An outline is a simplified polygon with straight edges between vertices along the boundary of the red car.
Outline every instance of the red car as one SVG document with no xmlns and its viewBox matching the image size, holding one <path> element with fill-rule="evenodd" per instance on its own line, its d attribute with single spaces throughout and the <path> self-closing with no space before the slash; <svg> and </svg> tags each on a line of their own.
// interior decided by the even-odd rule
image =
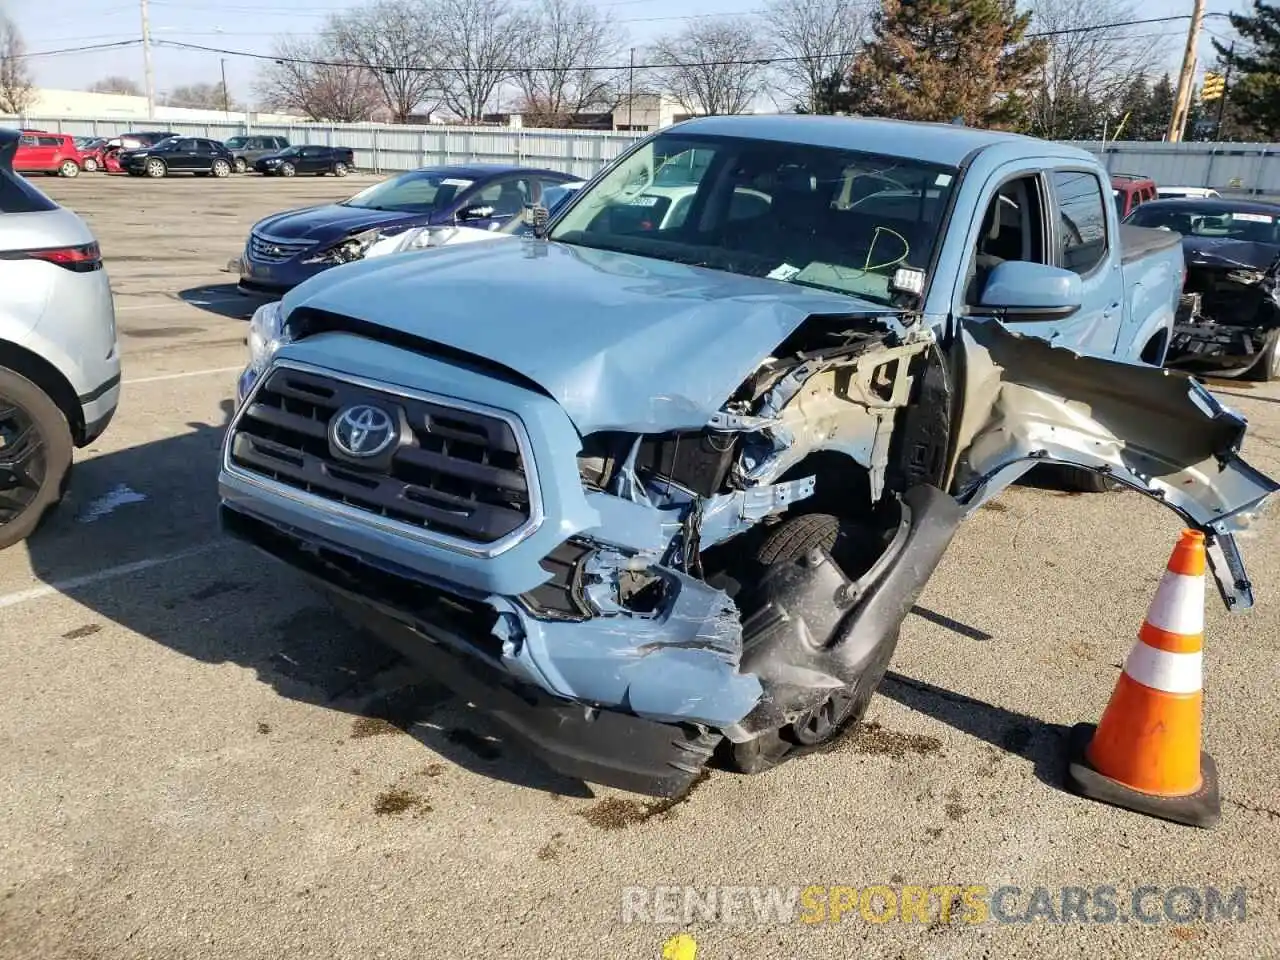
<svg viewBox="0 0 1280 960">
<path fill-rule="evenodd" d="M 1118 217 L 1122 220 L 1141 204 L 1157 199 L 1157 186 L 1152 179 L 1143 175 L 1118 173 L 1112 175 L 1111 181 Z"/>
<path fill-rule="evenodd" d="M 22 173 L 42 173 L 67 177 L 76 177 L 82 170 L 81 154 L 72 136 L 41 131 L 21 131 L 20 141 L 13 159 L 13 170 Z"/>
<path fill-rule="evenodd" d="M 83 137 L 74 137 L 79 154 L 82 168 L 85 172 L 95 172 L 104 168 L 104 154 L 107 142 L 105 138 Z"/>
</svg>

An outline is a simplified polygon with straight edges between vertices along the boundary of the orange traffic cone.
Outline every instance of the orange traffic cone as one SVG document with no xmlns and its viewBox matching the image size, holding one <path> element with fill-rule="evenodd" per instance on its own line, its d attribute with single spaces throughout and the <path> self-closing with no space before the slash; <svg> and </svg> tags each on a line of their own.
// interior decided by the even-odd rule
<svg viewBox="0 0 1280 960">
<path fill-rule="evenodd" d="M 1201 748 L 1202 694 L 1202 656 L 1205 585 L 1205 557 L 1204 534 L 1184 529 L 1172 556 L 1099 725 L 1079 724 L 1072 730 L 1068 785 L 1073 791 L 1097 800 L 1180 823 L 1206 827 L 1218 822 L 1220 811 L 1216 764 Z"/>
</svg>

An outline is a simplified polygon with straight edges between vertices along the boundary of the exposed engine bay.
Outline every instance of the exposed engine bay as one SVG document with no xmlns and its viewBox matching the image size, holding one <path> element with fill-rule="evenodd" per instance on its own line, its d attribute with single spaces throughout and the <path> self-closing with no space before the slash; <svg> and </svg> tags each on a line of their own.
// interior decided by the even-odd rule
<svg viewBox="0 0 1280 960">
<path fill-rule="evenodd" d="M 1200 251 L 1188 257 L 1187 274 L 1167 355 L 1167 365 L 1195 370 L 1212 370 L 1225 373 L 1248 371 L 1267 360 L 1266 353 L 1280 329 L 1280 249 L 1273 244 L 1234 242 L 1211 251 Z"/>
</svg>

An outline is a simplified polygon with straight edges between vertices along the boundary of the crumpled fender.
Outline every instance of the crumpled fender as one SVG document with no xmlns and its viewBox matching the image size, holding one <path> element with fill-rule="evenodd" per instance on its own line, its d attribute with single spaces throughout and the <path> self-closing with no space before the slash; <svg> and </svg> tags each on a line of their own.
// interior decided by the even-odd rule
<svg viewBox="0 0 1280 960">
<path fill-rule="evenodd" d="M 949 473 L 952 494 L 972 512 L 1038 463 L 1053 462 L 1098 471 L 1161 502 L 1210 538 L 1209 557 L 1225 603 L 1232 610 L 1248 609 L 1254 600 L 1233 535 L 1247 528 L 1267 498 L 1280 486 L 1239 457 L 1248 422 L 1186 374 L 1075 353 L 1040 339 L 1011 332 L 995 321 L 965 320 L 959 329 L 960 415 Z"/>
</svg>

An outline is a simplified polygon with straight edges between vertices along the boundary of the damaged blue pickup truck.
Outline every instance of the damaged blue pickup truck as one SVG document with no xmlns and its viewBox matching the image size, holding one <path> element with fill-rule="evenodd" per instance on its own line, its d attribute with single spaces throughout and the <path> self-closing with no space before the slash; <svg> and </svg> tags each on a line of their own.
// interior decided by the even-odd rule
<svg viewBox="0 0 1280 960">
<path fill-rule="evenodd" d="M 1090 155 L 1066 146 L 964 127 L 819 117 L 715 117 L 680 123 L 637 143 L 549 219 L 531 209 L 532 236 L 388 256 L 327 271 L 257 312 L 218 480 L 224 528 L 312 577 L 350 620 L 414 659 L 567 775 L 651 794 L 679 794 L 713 757 L 752 773 L 814 748 L 863 715 L 893 655 L 903 620 L 966 516 L 1036 465 L 1056 465 L 1085 487 L 1125 486 L 1157 499 L 1208 536 L 1214 573 L 1227 606 L 1245 610 L 1253 597 L 1234 538 L 1278 486 L 1239 458 L 1246 422 L 1189 377 L 1161 369 L 1184 278 L 1177 235 L 1118 226 L 1106 173 Z"/>
</svg>

